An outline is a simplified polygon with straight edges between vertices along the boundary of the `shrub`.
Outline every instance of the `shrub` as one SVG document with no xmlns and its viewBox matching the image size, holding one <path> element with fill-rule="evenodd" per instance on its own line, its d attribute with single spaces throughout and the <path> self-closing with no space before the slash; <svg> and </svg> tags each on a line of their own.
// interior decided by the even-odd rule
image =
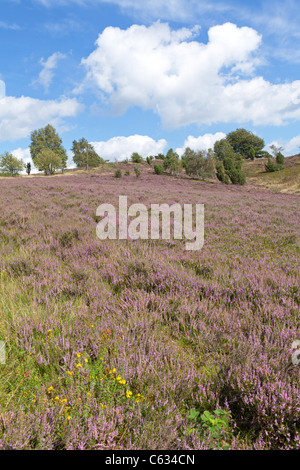
<svg viewBox="0 0 300 470">
<path fill-rule="evenodd" d="M 212 156 L 212 151 L 200 151 L 196 152 L 191 149 L 187 147 L 182 157 L 182 162 L 183 166 L 186 170 L 186 174 L 200 179 L 209 178 L 215 178 L 215 167 L 214 162 Z"/>
<path fill-rule="evenodd" d="M 163 165 L 161 164 L 155 164 L 154 166 L 154 170 L 155 174 L 160 175 L 162 175 L 164 170 Z"/>
<path fill-rule="evenodd" d="M 136 167 L 134 167 L 134 169 L 137 179 L 139 177 L 141 173 L 139 169 Z"/>
<path fill-rule="evenodd" d="M 130 175 L 130 171 L 128 170 L 125 171 L 125 176 L 129 176 Z"/>
<path fill-rule="evenodd" d="M 273 172 L 278 171 L 278 167 L 277 166 L 274 162 L 274 160 L 273 162 L 269 156 L 267 163 L 265 165 L 265 171 L 268 172 Z"/>
<path fill-rule="evenodd" d="M 133 152 L 135 153 L 132 153 L 131 157 L 131 161 L 134 163 L 142 163 L 144 161 L 141 155 L 140 156 L 137 152 Z"/>
<path fill-rule="evenodd" d="M 122 173 L 120 169 L 117 169 L 115 173 L 115 178 L 121 178 L 122 177 Z"/>
</svg>

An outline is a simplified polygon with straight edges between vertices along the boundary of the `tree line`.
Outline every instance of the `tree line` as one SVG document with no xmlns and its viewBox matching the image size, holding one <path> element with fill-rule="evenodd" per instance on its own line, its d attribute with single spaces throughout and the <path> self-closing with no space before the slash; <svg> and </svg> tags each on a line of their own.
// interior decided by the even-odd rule
<svg viewBox="0 0 300 470">
<path fill-rule="evenodd" d="M 187 175 L 200 179 L 212 178 L 216 177 L 225 184 L 245 184 L 246 178 L 242 168 L 243 160 L 254 160 L 258 158 L 266 158 L 265 171 L 277 171 L 282 169 L 284 165 L 284 159 L 281 147 L 271 146 L 273 156 L 263 150 L 265 144 L 263 139 L 244 129 L 238 129 L 231 132 L 224 138 L 216 142 L 213 149 L 195 151 L 187 147 L 181 157 L 171 148 L 165 155 L 160 153 L 156 156 L 147 157 L 147 162 L 150 166 L 154 162 L 154 172 L 159 175 L 166 171 L 173 175 L 179 175 L 184 169 Z M 45 127 L 31 132 L 30 154 L 35 167 L 47 175 L 52 175 L 58 170 L 64 171 L 67 167 L 67 154 L 62 144 L 62 140 L 52 125 L 49 124 Z M 99 156 L 93 147 L 86 139 L 82 137 L 79 141 L 74 140 L 72 146 L 73 160 L 77 167 L 88 169 L 105 163 L 104 159 Z M 7 152 L 0 157 L 0 172 L 14 176 L 25 169 L 29 176 L 31 169 L 31 163 L 26 163 Z M 139 163 L 144 162 L 144 158 L 134 151 L 131 156 L 132 163 Z M 160 159 L 162 163 L 155 162 Z"/>
</svg>

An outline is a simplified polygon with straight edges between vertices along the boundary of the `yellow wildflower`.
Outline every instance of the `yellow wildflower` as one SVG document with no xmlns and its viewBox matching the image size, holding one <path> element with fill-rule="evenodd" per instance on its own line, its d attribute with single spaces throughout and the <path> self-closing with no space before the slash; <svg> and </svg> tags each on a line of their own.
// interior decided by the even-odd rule
<svg viewBox="0 0 300 470">
<path fill-rule="evenodd" d="M 82 366 L 79 362 L 76 366 L 77 368 L 81 368 Z"/>
<path fill-rule="evenodd" d="M 137 403 L 144 400 L 144 396 L 142 396 L 139 392 L 136 396 L 136 400 L 135 398 L 136 403 Z"/>
<path fill-rule="evenodd" d="M 81 357 L 81 353 L 76 353 L 76 355 L 78 358 Z"/>
<path fill-rule="evenodd" d="M 126 397 L 129 398 L 130 398 L 131 395 L 132 397 L 132 392 L 130 390 L 126 390 Z"/>
<path fill-rule="evenodd" d="M 53 386 L 50 386 L 48 389 L 48 393 L 49 393 L 53 390 Z"/>
</svg>

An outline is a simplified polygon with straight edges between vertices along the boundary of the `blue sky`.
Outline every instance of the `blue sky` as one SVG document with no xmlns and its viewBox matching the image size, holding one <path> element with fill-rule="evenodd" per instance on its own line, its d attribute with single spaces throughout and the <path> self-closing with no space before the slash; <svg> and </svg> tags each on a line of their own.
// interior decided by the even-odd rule
<svg viewBox="0 0 300 470">
<path fill-rule="evenodd" d="M 283 146 L 285 156 L 298 153 L 300 145 L 300 16 L 299 1 L 250 1 L 147 0 L 0 0 L 0 153 L 9 151 L 29 162 L 30 132 L 49 123 L 56 127 L 71 158 L 72 141 L 85 137 L 106 160 L 121 160 L 136 150 L 144 156 L 166 151 L 171 147 L 181 153 L 186 146 L 196 149 L 212 147 L 215 141 L 236 128 L 243 127 L 263 137 L 267 146 L 273 143 Z"/>
</svg>

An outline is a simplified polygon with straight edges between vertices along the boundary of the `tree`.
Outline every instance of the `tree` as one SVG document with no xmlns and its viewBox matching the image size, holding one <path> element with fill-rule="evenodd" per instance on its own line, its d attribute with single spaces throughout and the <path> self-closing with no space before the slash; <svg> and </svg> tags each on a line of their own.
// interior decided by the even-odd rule
<svg viewBox="0 0 300 470">
<path fill-rule="evenodd" d="M 217 177 L 221 182 L 226 184 L 230 184 L 230 179 L 225 170 L 223 162 L 219 160 L 217 160 L 216 163 L 216 173 Z"/>
<path fill-rule="evenodd" d="M 84 138 L 83 138 L 77 142 L 75 139 L 73 142 L 72 149 L 71 149 L 74 154 L 73 159 L 74 163 L 79 167 L 85 167 L 87 171 L 89 167 L 96 167 L 105 162 L 96 152 L 91 144 Z"/>
<path fill-rule="evenodd" d="M 31 164 L 29 161 L 26 165 L 26 172 L 29 176 L 31 172 Z"/>
<path fill-rule="evenodd" d="M 226 158 L 235 158 L 235 152 L 231 144 L 225 139 L 225 138 L 215 142 L 214 147 L 214 152 L 217 159 L 222 161 Z"/>
<path fill-rule="evenodd" d="M 142 156 L 140 155 L 136 152 L 132 153 L 131 157 L 131 161 L 134 163 L 142 163 L 144 161 Z"/>
<path fill-rule="evenodd" d="M 240 159 L 235 159 L 228 157 L 226 157 L 223 161 L 224 168 L 226 173 L 230 179 L 231 183 L 233 184 L 237 184 L 244 185 L 246 181 L 246 179 L 245 175 L 242 171 L 241 169 L 242 163 Z"/>
<path fill-rule="evenodd" d="M 178 175 L 182 169 L 182 164 L 177 153 L 173 151 L 172 147 L 171 149 L 169 149 L 163 161 L 163 165 L 164 169 L 168 169 L 169 170 L 171 174 L 175 174 Z"/>
<path fill-rule="evenodd" d="M 21 171 L 25 168 L 24 162 L 16 157 L 14 157 L 11 153 L 7 152 L 6 151 L 4 155 L 0 157 L 0 169 L 4 172 L 2 173 L 8 174 L 12 176 L 15 176 Z"/>
<path fill-rule="evenodd" d="M 279 170 L 283 169 L 284 165 L 284 156 L 281 152 L 283 151 L 283 147 L 279 146 L 277 146 L 273 144 L 273 145 L 270 146 L 270 148 L 275 159 L 277 164 L 277 170 Z"/>
<path fill-rule="evenodd" d="M 35 158 L 35 165 L 38 169 L 40 171 L 44 171 L 46 175 L 50 174 L 54 174 L 56 169 L 58 169 L 62 167 L 61 157 L 55 153 L 55 152 L 48 148 L 43 148 L 40 152 Z"/>
<path fill-rule="evenodd" d="M 251 132 L 250 132 L 245 129 L 241 128 L 228 134 L 226 139 L 232 147 L 235 153 L 239 153 L 246 159 L 253 159 L 253 149 L 255 154 L 255 158 L 261 158 L 262 156 L 261 152 L 265 145 L 264 140 L 256 136 Z"/>
<path fill-rule="evenodd" d="M 280 170 L 284 168 L 285 158 L 284 160 L 284 155 L 280 152 L 278 152 L 276 156 L 276 162 Z"/>
<path fill-rule="evenodd" d="M 182 157 L 182 163 L 186 171 L 187 175 L 195 177 L 201 179 L 210 178 L 214 178 L 216 173 L 212 150 L 206 151 L 200 151 L 196 152 L 187 147 Z"/>
<path fill-rule="evenodd" d="M 243 158 L 241 154 L 235 152 L 231 144 L 225 139 L 220 139 L 222 140 L 216 142 L 214 146 L 215 157 L 217 162 L 223 163 L 216 165 L 217 175 L 218 179 L 223 182 L 227 184 L 230 182 L 233 184 L 245 184 L 246 180 L 245 174 L 242 171 L 242 164 Z"/>
<path fill-rule="evenodd" d="M 60 158 L 60 164 L 59 168 L 63 171 L 67 166 L 67 157 L 66 152 L 62 145 L 62 141 L 55 129 L 52 125 L 49 124 L 44 128 L 39 129 L 32 132 L 31 137 L 30 151 L 33 162 L 35 163 L 36 158 L 41 151 L 45 149 L 51 150 L 53 152 Z"/>
</svg>

